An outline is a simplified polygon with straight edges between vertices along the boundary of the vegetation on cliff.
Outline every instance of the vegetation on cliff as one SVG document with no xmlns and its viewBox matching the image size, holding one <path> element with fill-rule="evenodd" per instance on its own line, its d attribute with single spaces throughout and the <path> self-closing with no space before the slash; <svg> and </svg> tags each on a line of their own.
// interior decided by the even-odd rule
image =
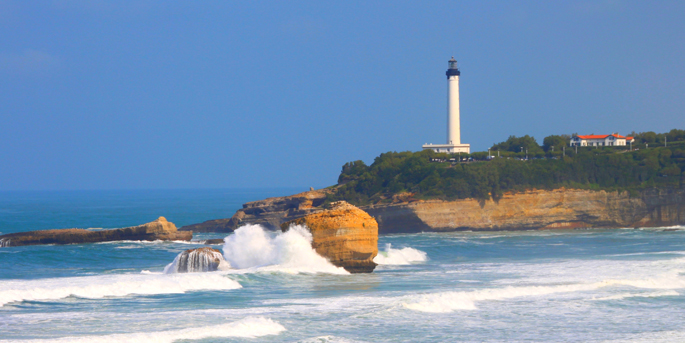
<svg viewBox="0 0 685 343">
<path fill-rule="evenodd" d="M 629 151 L 628 147 L 581 147 L 577 151 L 567 146 L 567 136 L 550 136 L 545 138 L 543 147 L 539 146 L 533 137 L 511 137 L 506 141 L 492 146 L 490 154 L 498 157 L 489 159 L 486 152 L 455 155 L 440 154 L 432 151 L 408 152 L 390 152 L 382 154 L 368 167 L 362 160 L 344 164 L 335 191 L 328 195 L 327 202 L 342 200 L 358 205 L 392 201 L 393 195 L 405 192 L 413 193 L 413 197 L 419 199 L 442 199 L 449 200 L 471 198 L 486 200 L 492 198 L 496 200 L 505 192 L 532 189 L 555 189 L 563 187 L 584 189 L 633 191 L 653 187 L 682 187 L 685 167 L 685 130 L 673 130 L 666 134 L 635 133 L 637 150 Z M 668 147 L 664 146 L 664 137 L 668 137 Z M 647 141 L 653 142 L 646 148 Z"/>
</svg>

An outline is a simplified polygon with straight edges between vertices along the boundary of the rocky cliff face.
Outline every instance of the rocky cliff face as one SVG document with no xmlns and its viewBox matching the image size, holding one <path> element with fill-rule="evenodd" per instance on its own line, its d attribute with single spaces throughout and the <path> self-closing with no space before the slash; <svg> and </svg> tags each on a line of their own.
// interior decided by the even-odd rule
<svg viewBox="0 0 685 343">
<path fill-rule="evenodd" d="M 360 207 L 377 220 L 380 234 L 410 232 L 470 230 L 516 230 L 582 228 L 588 227 L 605 228 L 685 225 L 685 189 L 649 189 L 632 196 L 627 193 L 570 189 L 535 190 L 519 193 L 508 193 L 498 200 L 480 201 L 473 199 L 464 199 L 452 201 L 431 200 L 423 201 L 412 200 L 410 194 L 394 197 L 392 204 L 380 204 Z M 326 192 L 316 191 L 281 198 L 274 198 L 248 203 L 231 218 L 229 225 L 214 228 L 208 224 L 203 230 L 231 231 L 242 223 L 261 224 L 272 229 L 287 221 L 299 218 L 316 211 L 316 205 L 324 202 Z"/>
<path fill-rule="evenodd" d="M 206 232 L 231 232 L 244 224 L 260 224 L 271 230 L 278 230 L 283 222 L 304 216 L 311 213 L 322 210 L 319 207 L 324 201 L 330 190 L 322 189 L 324 190 L 314 190 L 284 197 L 275 197 L 257 201 L 245 203 L 242 209 L 238 210 L 231 219 L 219 219 L 207 221 L 202 223 L 185 226 L 180 228 L 181 231 Z"/>
<path fill-rule="evenodd" d="M 398 232 L 472 230 L 517 230 L 542 229 L 585 228 L 589 227 L 604 228 L 658 226 L 685 224 L 685 193 L 681 190 L 647 190 L 637 197 L 632 197 L 627 193 L 566 189 L 560 189 L 551 191 L 535 190 L 513 194 L 506 194 L 497 201 L 478 201 L 474 199 L 465 199 L 453 201 L 441 201 L 437 200 L 385 205 L 374 205 L 363 208 L 378 220 L 381 233 Z"/>
<path fill-rule="evenodd" d="M 160 217 L 155 221 L 138 226 L 118 229 L 96 231 L 81 229 L 66 229 L 44 230 L 14 233 L 0 236 L 0 246 L 15 246 L 49 244 L 61 244 L 88 243 L 112 241 L 125 240 L 144 240 L 148 241 L 161 240 L 190 240 L 192 237 L 192 232 L 179 232 L 174 224 L 167 221 L 164 217 Z"/>
<path fill-rule="evenodd" d="M 331 208 L 316 213 L 312 213 L 300 218 L 282 224 L 281 228 L 285 232 L 293 225 L 305 225 L 312 234 L 312 246 L 318 254 L 326 258 L 334 265 L 345 268 L 349 273 L 371 273 L 376 265 L 373 260 L 378 253 L 377 243 L 378 239 L 378 224 L 369 214 L 346 202 L 342 201 L 332 204 Z"/>
</svg>

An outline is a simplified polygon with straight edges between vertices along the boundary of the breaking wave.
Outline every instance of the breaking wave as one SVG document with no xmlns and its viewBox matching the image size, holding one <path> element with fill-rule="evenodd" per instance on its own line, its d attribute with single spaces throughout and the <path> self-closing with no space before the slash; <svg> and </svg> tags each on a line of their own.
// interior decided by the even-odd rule
<svg viewBox="0 0 685 343">
<path fill-rule="evenodd" d="M 0 281 L 0 307 L 13 302 L 54 300 L 66 298 L 72 296 L 91 299 L 109 297 L 118 297 L 130 295 L 145 295 L 182 293 L 201 290 L 228 290 L 242 288 L 239 283 L 225 276 L 216 273 L 180 274 L 171 274 L 167 275 L 159 274 L 145 273 L 141 274 L 127 274 L 58 278 L 27 280 Z"/>
<path fill-rule="evenodd" d="M 423 262 L 428 260 L 427 253 L 413 248 L 407 247 L 400 249 L 393 249 L 390 243 L 386 243 L 385 251 L 380 251 L 373 261 L 379 265 L 406 265 L 418 262 Z"/>
<path fill-rule="evenodd" d="M 402 303 L 403 306 L 409 309 L 422 312 L 445 313 L 451 312 L 455 310 L 473 310 L 477 309 L 475 302 L 489 300 L 500 300 L 528 296 L 533 296 L 567 292 L 588 291 L 598 288 L 597 284 L 588 284 L 586 285 L 537 286 L 517 287 L 510 287 L 494 289 L 487 289 L 468 292 L 446 292 L 431 294 L 420 296 L 412 301 Z"/>
<path fill-rule="evenodd" d="M 0 340 L 0 342 L 27 342 L 37 343 L 42 342 L 114 342 L 148 342 L 162 343 L 173 342 L 179 340 L 196 340 L 214 337 L 235 337 L 252 338 L 270 335 L 276 335 L 287 330 L 282 325 L 268 318 L 260 317 L 249 317 L 238 321 L 219 325 L 164 331 L 130 333 L 95 336 L 66 337 L 55 339 L 21 340 L 4 341 Z"/>
<path fill-rule="evenodd" d="M 663 291 L 644 293 L 624 293 L 605 297 L 597 298 L 592 299 L 595 300 L 602 301 L 605 300 L 620 300 L 628 298 L 652 298 L 666 296 L 676 296 L 680 295 L 678 292 L 671 290 L 667 291 Z"/>
<path fill-rule="evenodd" d="M 411 297 L 401 303 L 405 308 L 422 312 L 445 313 L 457 310 L 477 310 L 476 302 L 492 300 L 502 300 L 521 297 L 546 295 L 552 294 L 590 291 L 612 286 L 626 286 L 647 289 L 670 289 L 685 288 L 685 280 L 675 275 L 671 275 L 660 278 L 629 280 L 607 280 L 593 283 L 547 286 L 536 286 L 510 287 L 458 292 L 444 292 Z M 658 296 L 677 295 L 677 292 L 658 292 L 642 296 Z M 615 299 L 628 297 L 624 294 Z M 608 299 L 594 299 L 596 300 L 610 300 Z"/>
<path fill-rule="evenodd" d="M 322 256 L 318 255 L 311 245 L 312 239 L 311 233 L 303 226 L 294 226 L 284 233 L 269 234 L 259 225 L 246 225 L 235 230 L 234 234 L 225 238 L 225 243 L 223 248 L 224 256 L 233 268 L 292 273 L 312 273 L 350 274 L 342 268 L 335 266 Z"/>
<path fill-rule="evenodd" d="M 298 343 L 364 343 L 361 341 L 353 340 L 341 337 L 331 336 L 317 336 L 319 337 L 315 337 L 302 340 L 298 341 Z"/>
</svg>

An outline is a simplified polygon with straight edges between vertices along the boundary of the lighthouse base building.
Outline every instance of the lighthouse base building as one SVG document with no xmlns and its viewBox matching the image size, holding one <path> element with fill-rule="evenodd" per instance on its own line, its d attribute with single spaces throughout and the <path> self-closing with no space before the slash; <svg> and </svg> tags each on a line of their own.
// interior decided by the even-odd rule
<svg viewBox="0 0 685 343">
<path fill-rule="evenodd" d="M 459 92 L 459 82 L 460 72 L 457 66 L 457 61 L 452 57 L 448 62 L 448 69 L 446 73 L 448 82 L 447 127 L 447 140 L 446 144 L 423 144 L 422 149 L 430 149 L 436 152 L 445 153 L 470 153 L 470 144 L 461 144 L 460 137 L 460 115 Z"/>
<path fill-rule="evenodd" d="M 436 152 L 443 153 L 465 153 L 470 154 L 470 144 L 461 144 L 457 145 L 445 144 L 425 144 L 421 147 L 424 149 L 430 149 Z"/>
</svg>

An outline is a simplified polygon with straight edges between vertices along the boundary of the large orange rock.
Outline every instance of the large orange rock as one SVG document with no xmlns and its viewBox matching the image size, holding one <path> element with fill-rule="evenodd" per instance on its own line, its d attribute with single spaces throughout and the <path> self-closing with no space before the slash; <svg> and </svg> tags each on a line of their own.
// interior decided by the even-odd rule
<svg viewBox="0 0 685 343">
<path fill-rule="evenodd" d="M 331 208 L 307 215 L 301 218 L 286 222 L 280 226 L 284 233 L 293 225 L 305 225 L 313 236 L 312 246 L 318 254 L 328 259 L 331 263 L 352 273 L 368 273 L 373 271 L 376 265 L 373 260 L 378 253 L 378 224 L 374 218 L 362 210 L 344 201 L 332 203 Z"/>
<path fill-rule="evenodd" d="M 63 244 L 86 243 L 127 240 L 144 240 L 148 241 L 161 240 L 190 240 L 192 237 L 192 232 L 180 232 L 173 223 L 169 222 L 163 217 L 159 217 L 156 221 L 137 226 L 118 229 L 104 230 L 68 229 L 43 230 L 13 233 L 0 236 L 0 247 L 5 246 L 15 246 L 49 244 Z"/>
</svg>

